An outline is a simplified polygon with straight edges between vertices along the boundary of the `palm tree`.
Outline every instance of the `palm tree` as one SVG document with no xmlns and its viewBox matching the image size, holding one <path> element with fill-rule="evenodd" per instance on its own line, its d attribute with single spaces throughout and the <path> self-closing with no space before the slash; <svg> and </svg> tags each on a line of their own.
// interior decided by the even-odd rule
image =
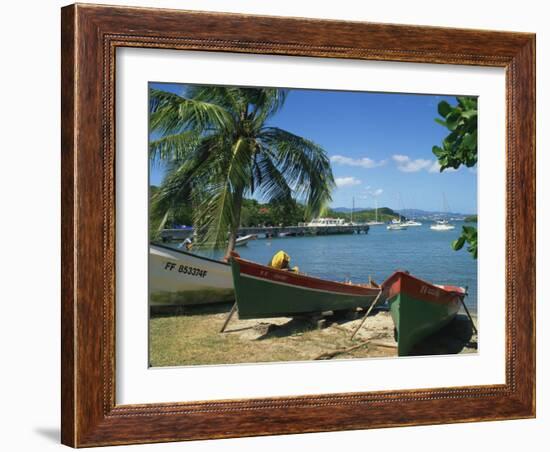
<svg viewBox="0 0 550 452">
<path fill-rule="evenodd" d="M 150 142 L 150 159 L 167 162 L 168 171 L 164 181 L 152 200 L 153 211 L 163 216 L 180 203 L 187 202 L 193 206 L 197 243 L 214 247 L 223 247 L 227 242 L 227 254 L 234 249 L 240 220 L 243 196 L 257 196 L 269 202 L 291 202 L 293 196 L 305 203 L 307 215 L 317 215 L 331 199 L 334 180 L 328 157 L 323 149 L 311 141 L 277 127 L 269 126 L 268 121 L 284 104 L 288 91 L 283 89 L 195 86 L 186 88 L 184 96 L 155 89 L 150 90 L 150 131 L 159 138 Z"/>
</svg>

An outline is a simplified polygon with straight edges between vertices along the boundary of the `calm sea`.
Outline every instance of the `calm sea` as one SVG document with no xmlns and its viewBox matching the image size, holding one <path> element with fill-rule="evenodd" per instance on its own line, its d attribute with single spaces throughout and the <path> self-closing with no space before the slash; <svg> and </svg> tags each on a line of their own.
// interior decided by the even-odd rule
<svg viewBox="0 0 550 452">
<path fill-rule="evenodd" d="M 430 222 L 418 227 L 410 227 L 406 230 L 396 231 L 387 230 L 385 225 L 371 226 L 368 234 L 340 235 L 277 238 L 252 241 L 236 250 L 242 257 L 266 265 L 274 253 L 282 249 L 291 256 L 291 265 L 299 267 L 301 272 L 314 276 L 338 281 L 349 280 L 359 283 L 368 281 L 369 277 L 380 283 L 397 269 L 406 270 L 418 277 L 437 284 L 447 284 L 468 287 L 469 296 L 465 300 L 468 307 L 477 312 L 477 263 L 465 249 L 452 251 L 450 244 L 460 233 L 462 223 L 457 221 L 455 230 L 447 231 L 434 231 L 429 228 Z M 208 254 L 212 257 L 221 257 L 222 252 Z"/>
</svg>

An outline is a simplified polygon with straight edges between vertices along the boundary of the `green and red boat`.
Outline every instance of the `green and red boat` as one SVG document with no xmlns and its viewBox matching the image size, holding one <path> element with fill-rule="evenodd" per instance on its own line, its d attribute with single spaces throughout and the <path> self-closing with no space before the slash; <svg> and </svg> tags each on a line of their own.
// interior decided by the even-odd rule
<svg viewBox="0 0 550 452">
<path fill-rule="evenodd" d="M 387 301 L 397 333 L 398 351 L 398 356 L 406 356 L 410 353 L 415 344 L 442 328 L 454 319 L 460 308 L 463 299 L 466 295 L 466 290 L 461 287 L 446 285 L 436 285 L 422 280 L 402 271 L 397 271 L 382 283 L 383 296 Z"/>
<path fill-rule="evenodd" d="M 239 318 L 244 319 L 251 319 L 277 317 L 291 317 L 299 314 L 346 310 L 369 306 L 380 292 L 379 286 L 343 283 L 321 279 L 294 272 L 276 269 L 245 260 L 234 255 L 231 259 L 231 265 Z"/>
</svg>

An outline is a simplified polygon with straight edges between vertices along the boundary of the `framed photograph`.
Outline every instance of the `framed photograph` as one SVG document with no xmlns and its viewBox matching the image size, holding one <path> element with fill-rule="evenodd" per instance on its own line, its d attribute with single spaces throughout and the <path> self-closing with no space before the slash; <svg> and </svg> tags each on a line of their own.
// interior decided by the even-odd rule
<svg viewBox="0 0 550 452">
<path fill-rule="evenodd" d="M 86 5 L 62 8 L 62 443 L 77 447 L 525 418 L 535 417 L 535 39 L 534 34 Z"/>
</svg>

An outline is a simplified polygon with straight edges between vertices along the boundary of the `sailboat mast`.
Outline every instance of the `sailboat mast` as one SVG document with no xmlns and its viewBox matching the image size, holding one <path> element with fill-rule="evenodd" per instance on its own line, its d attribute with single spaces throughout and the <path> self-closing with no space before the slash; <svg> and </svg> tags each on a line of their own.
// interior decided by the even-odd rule
<svg viewBox="0 0 550 452">
<path fill-rule="evenodd" d="M 354 197 L 352 197 L 352 202 L 351 219 L 351 223 L 353 223 L 353 217 L 355 204 Z"/>
</svg>

